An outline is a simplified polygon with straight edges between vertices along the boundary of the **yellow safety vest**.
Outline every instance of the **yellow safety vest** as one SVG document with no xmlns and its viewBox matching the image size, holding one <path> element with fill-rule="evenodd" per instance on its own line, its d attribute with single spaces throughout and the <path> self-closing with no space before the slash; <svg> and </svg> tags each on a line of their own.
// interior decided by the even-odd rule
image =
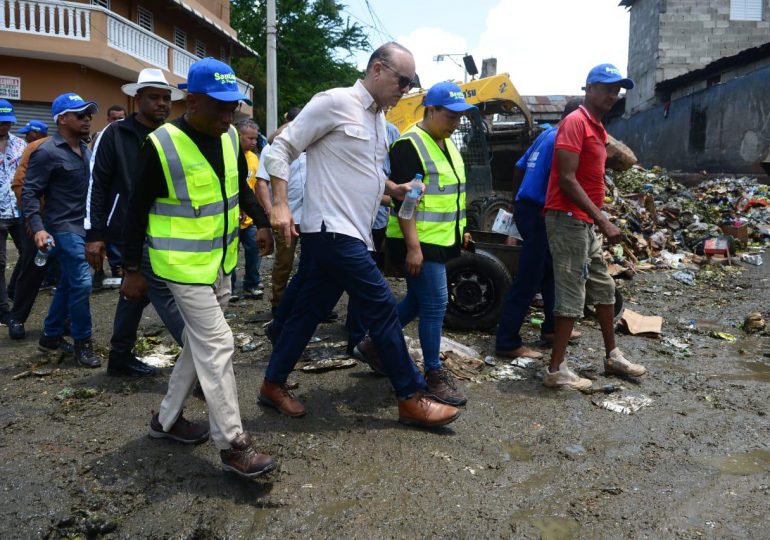
<svg viewBox="0 0 770 540">
<path fill-rule="evenodd" d="M 459 219 L 459 228 L 461 235 L 466 225 L 466 194 L 464 162 L 461 155 L 450 138 L 444 140 L 452 161 L 450 163 L 442 150 L 427 132 L 415 125 L 404 133 L 399 140 L 408 140 L 415 148 L 422 163 L 424 173 L 425 192 L 416 209 L 416 227 L 420 242 L 442 246 L 453 246 L 456 242 L 456 229 Z M 404 238 L 397 216 L 394 212 L 389 219 L 386 234 L 388 238 Z"/>
<path fill-rule="evenodd" d="M 251 150 L 244 152 L 248 168 L 247 182 L 249 186 L 256 195 L 257 191 L 256 184 L 257 186 L 257 179 L 256 175 L 259 167 L 259 157 Z M 248 229 L 253 223 L 253 219 L 244 213 L 241 213 L 241 220 L 240 229 Z"/>
<path fill-rule="evenodd" d="M 225 176 L 223 185 L 209 163 L 192 140 L 173 124 L 166 124 L 148 135 L 158 153 L 167 185 L 168 197 L 157 199 L 150 210 L 147 232 L 150 260 L 154 273 L 160 277 L 174 282 L 194 284 L 214 284 L 220 267 L 229 274 L 236 265 L 238 250 L 239 202 L 238 159 L 240 150 L 236 128 L 232 127 L 221 137 Z"/>
</svg>

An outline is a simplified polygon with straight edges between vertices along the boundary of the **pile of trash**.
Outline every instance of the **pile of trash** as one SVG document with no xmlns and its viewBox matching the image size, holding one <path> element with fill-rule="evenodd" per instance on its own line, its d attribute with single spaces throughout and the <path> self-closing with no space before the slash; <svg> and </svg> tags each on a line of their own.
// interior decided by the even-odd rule
<svg viewBox="0 0 770 540">
<path fill-rule="evenodd" d="M 652 269 L 685 269 L 688 263 L 701 264 L 712 261 L 711 255 L 730 264 L 738 251 L 746 251 L 739 260 L 759 266 L 763 263 L 759 250 L 770 242 L 770 188 L 748 177 L 710 180 L 689 188 L 669 177 L 664 170 L 657 168 L 647 170 L 637 165 L 623 172 L 608 170 L 606 180 L 607 187 L 604 210 L 624 234 L 621 244 L 608 247 L 605 254 L 614 275 Z"/>
</svg>

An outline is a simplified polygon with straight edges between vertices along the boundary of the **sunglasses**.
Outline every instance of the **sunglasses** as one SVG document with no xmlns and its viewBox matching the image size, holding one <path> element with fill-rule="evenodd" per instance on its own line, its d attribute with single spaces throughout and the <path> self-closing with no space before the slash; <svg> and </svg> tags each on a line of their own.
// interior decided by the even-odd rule
<svg viewBox="0 0 770 540">
<path fill-rule="evenodd" d="M 85 110 L 81 111 L 76 111 L 78 112 L 71 111 L 71 113 L 75 115 L 75 117 L 79 120 L 83 120 L 87 118 L 91 118 L 93 115 L 92 111 L 88 110 Z"/>
<path fill-rule="evenodd" d="M 397 71 L 392 67 L 385 62 L 381 60 L 380 63 L 385 67 L 396 75 L 397 75 L 399 88 L 412 90 L 416 84 L 416 80 L 412 78 L 403 75 Z"/>
</svg>

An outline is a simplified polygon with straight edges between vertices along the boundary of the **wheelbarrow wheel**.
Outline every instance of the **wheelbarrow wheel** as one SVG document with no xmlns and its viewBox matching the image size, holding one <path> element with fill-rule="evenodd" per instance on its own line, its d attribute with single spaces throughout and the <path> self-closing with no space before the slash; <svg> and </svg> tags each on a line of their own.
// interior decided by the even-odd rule
<svg viewBox="0 0 770 540">
<path fill-rule="evenodd" d="M 464 251 L 461 256 L 451 260 L 446 264 L 448 293 L 449 299 L 444 321 L 448 328 L 463 330 L 490 330 L 495 328 L 501 315 L 506 294 L 511 284 L 511 276 L 503 263 L 495 257 L 483 251 L 472 253 Z"/>
</svg>

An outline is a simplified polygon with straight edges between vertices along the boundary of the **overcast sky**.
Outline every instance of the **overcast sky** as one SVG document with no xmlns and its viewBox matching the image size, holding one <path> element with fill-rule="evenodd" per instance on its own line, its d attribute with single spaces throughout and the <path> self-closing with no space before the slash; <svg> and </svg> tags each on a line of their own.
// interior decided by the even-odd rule
<svg viewBox="0 0 770 540">
<path fill-rule="evenodd" d="M 579 94 L 590 67 L 605 62 L 614 63 L 625 74 L 627 70 L 629 15 L 625 8 L 618 7 L 619 0 L 442 0 L 369 0 L 368 4 L 380 22 L 374 24 L 365 0 L 342 0 L 353 21 L 366 25 L 373 48 L 384 42 L 391 36 L 411 50 L 415 56 L 418 74 L 424 87 L 449 78 L 462 81 L 464 70 L 450 60 L 434 61 L 436 54 L 471 52 L 480 71 L 483 58 L 497 57 L 498 73 L 508 72 L 520 93 L 527 95 Z M 355 60 L 363 69 L 369 53 L 356 56 Z"/>
</svg>

